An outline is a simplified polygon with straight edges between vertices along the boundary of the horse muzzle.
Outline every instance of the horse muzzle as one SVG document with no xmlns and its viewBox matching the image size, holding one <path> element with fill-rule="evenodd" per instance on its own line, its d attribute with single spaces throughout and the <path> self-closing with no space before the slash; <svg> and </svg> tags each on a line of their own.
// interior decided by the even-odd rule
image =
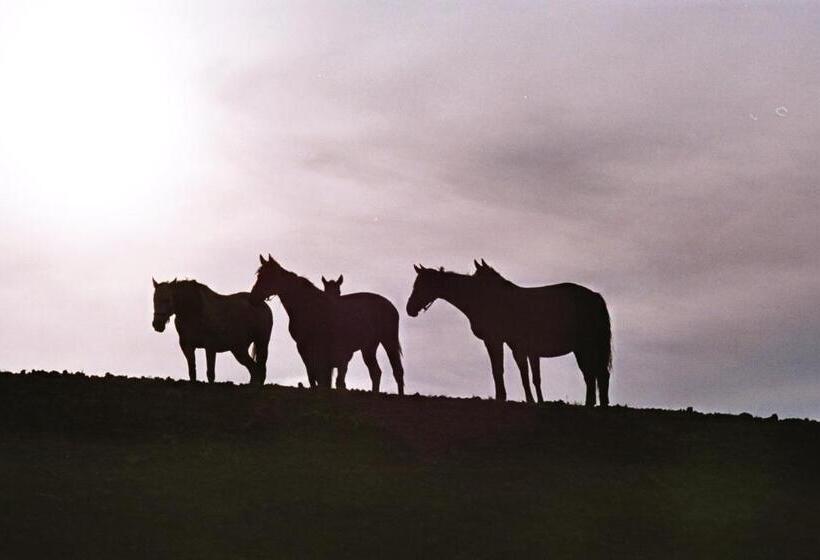
<svg viewBox="0 0 820 560">
<path fill-rule="evenodd" d="M 249 301 L 254 305 L 258 305 L 265 301 L 269 296 L 266 296 L 260 288 L 256 284 L 250 291 L 249 297 Z"/>
<path fill-rule="evenodd" d="M 406 310 L 407 314 L 411 317 L 416 317 L 418 316 L 421 309 L 421 307 L 414 305 L 409 300 L 406 306 Z"/>
<path fill-rule="evenodd" d="M 168 318 L 164 319 L 164 320 L 160 318 L 156 317 L 152 320 L 152 325 L 155 331 L 160 333 L 164 332 L 166 325 L 168 321 Z"/>
</svg>

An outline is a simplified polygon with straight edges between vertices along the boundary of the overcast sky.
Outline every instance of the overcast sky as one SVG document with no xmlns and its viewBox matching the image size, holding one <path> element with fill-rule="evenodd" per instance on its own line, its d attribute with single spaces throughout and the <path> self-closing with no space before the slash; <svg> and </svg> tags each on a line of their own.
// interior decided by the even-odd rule
<svg viewBox="0 0 820 560">
<path fill-rule="evenodd" d="M 261 251 L 314 281 L 345 273 L 344 291 L 374 291 L 389 297 L 401 311 L 408 392 L 490 396 L 494 393 L 487 356 L 460 313 L 442 301 L 414 320 L 403 312 L 418 263 L 470 273 L 473 258 L 483 258 L 520 285 L 578 282 L 604 294 L 613 316 L 615 359 L 611 395 L 617 404 L 820 417 L 820 296 L 820 195 L 820 4 L 809 2 L 591 2 L 407 2 L 48 2 L 4 0 L 0 10 L 0 368 L 77 370 L 182 378 L 188 376 L 174 334 L 152 331 L 152 278 L 193 277 L 224 293 L 250 289 Z M 268 367 L 270 383 L 307 382 L 280 304 L 274 303 L 274 330 Z M 582 401 L 584 383 L 572 357 L 541 361 L 546 398 Z M 245 382 L 249 375 L 226 354 L 217 359 L 217 379 Z M 522 398 L 519 375 L 508 354 L 506 381 L 511 398 Z M 366 371 L 356 356 L 348 376 L 349 386 L 368 387 Z M 396 391 L 383 353 L 384 389 Z"/>
</svg>

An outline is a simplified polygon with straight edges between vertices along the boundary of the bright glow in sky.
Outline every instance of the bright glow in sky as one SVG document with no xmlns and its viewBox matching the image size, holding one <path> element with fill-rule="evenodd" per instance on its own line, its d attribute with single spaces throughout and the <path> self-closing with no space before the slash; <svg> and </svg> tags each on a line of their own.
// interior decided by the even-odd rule
<svg viewBox="0 0 820 560">
<path fill-rule="evenodd" d="M 115 228 L 147 222 L 169 196 L 168 191 L 196 133 L 185 103 L 184 85 L 172 64 L 167 38 L 156 32 L 143 12 L 110 2 L 33 2 L 19 9 L 14 19 L 6 20 L 0 48 L 3 86 L 0 95 L 0 120 L 4 129 L 0 139 L 5 185 L 17 202 L 11 207 L 27 220 L 70 222 L 73 227 Z"/>
<path fill-rule="evenodd" d="M 249 290 L 262 252 L 314 280 L 345 273 L 345 290 L 382 292 L 402 310 L 412 287 L 414 262 L 467 272 L 474 258 L 483 258 L 521 285 L 577 281 L 603 293 L 614 317 L 615 361 L 611 395 L 616 403 L 820 417 L 818 258 L 820 107 L 820 6 L 810 3 L 602 2 L 579 6 L 574 2 L 338 2 L 3 1 L 0 12 L 0 369 L 34 368 L 187 377 L 174 335 L 151 330 L 151 278 L 193 277 L 224 293 Z M 402 316 L 408 392 L 490 396 L 493 392 L 487 356 L 458 311 L 439 302 L 417 320 Z M 285 312 L 276 302 L 268 379 L 279 384 L 305 382 L 304 370 L 287 332 Z M 541 362 L 546 397 L 581 401 L 584 384 L 572 357 Z M 217 378 L 245 382 L 248 374 L 228 356 L 219 356 Z M 507 389 L 512 398 L 522 397 L 518 373 L 507 355 Z M 347 378 L 353 387 L 368 387 L 368 376 L 356 357 Z"/>
</svg>

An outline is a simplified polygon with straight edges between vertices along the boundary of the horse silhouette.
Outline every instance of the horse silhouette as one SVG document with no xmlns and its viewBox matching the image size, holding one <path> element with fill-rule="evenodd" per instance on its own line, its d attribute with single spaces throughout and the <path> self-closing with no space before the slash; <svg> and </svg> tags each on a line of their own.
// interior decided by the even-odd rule
<svg viewBox="0 0 820 560">
<path fill-rule="evenodd" d="M 505 278 L 482 260 L 474 262 L 476 270 L 472 276 L 415 265 L 417 276 L 406 309 L 409 316 L 415 317 L 439 298 L 449 302 L 467 316 L 473 333 L 483 341 L 489 355 L 497 400 L 506 400 L 506 392 L 503 377 L 503 347 L 505 343 L 510 347 L 519 370 L 527 402 L 533 402 L 528 373 L 529 361 L 538 402 L 543 402 L 540 373 L 540 357 L 554 357 L 574 353 L 586 384 L 586 406 L 595 406 L 597 386 L 601 406 L 609 406 L 608 392 L 611 364 L 611 332 L 609 315 L 605 301 L 601 295 L 580 285 L 569 283 L 530 288 L 520 287 Z"/>
<path fill-rule="evenodd" d="M 184 280 L 159 283 L 152 279 L 154 288 L 154 306 L 153 327 L 158 332 L 163 332 L 172 315 L 176 315 L 175 324 L 179 337 L 179 343 L 187 362 L 190 381 L 196 381 L 195 349 L 202 348 L 206 349 L 207 379 L 211 383 L 215 378 L 216 353 L 230 351 L 240 364 L 249 370 L 252 383 L 263 384 L 266 376 L 266 363 L 272 326 L 272 314 L 270 308 L 263 302 L 252 303 L 250 294 L 246 292 L 224 295 L 218 294 L 205 285 L 192 280 Z M 253 348 L 252 356 L 247 353 L 252 344 Z"/>
<path fill-rule="evenodd" d="M 343 275 L 341 275 L 335 280 L 327 280 L 324 276 L 320 277 L 323 284 L 323 292 L 332 297 L 337 297 L 341 295 L 341 285 L 344 279 Z M 345 383 L 345 379 L 348 365 L 346 365 L 342 368 L 337 368 L 337 377 L 336 382 L 337 388 L 346 388 Z"/>
<path fill-rule="evenodd" d="M 323 284 L 324 290 L 328 295 L 337 296 L 341 296 L 341 286 L 344 279 L 343 275 L 341 275 L 335 280 L 327 280 L 323 275 L 321 279 Z"/>
<path fill-rule="evenodd" d="M 253 301 L 261 301 L 272 295 L 278 295 L 289 317 L 289 330 L 306 368 L 311 387 L 330 388 L 333 367 L 338 369 L 336 387 L 344 390 L 348 364 L 355 352 L 360 350 L 370 375 L 373 392 L 378 392 L 382 373 L 376 355 L 379 344 L 383 346 L 389 359 L 400 396 L 404 393 L 404 375 L 399 338 L 399 312 L 385 297 L 371 293 L 355 293 L 342 296 L 331 296 L 320 290 L 305 278 L 285 269 L 269 255 L 267 260 L 260 255 L 261 264 L 251 294 Z"/>
</svg>

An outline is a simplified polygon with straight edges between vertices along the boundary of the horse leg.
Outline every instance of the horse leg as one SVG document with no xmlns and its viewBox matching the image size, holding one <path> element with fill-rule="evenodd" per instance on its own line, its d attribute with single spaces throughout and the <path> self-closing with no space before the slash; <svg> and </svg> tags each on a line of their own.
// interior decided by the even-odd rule
<svg viewBox="0 0 820 560">
<path fill-rule="evenodd" d="M 345 381 L 347 370 L 348 370 L 349 362 L 347 362 L 337 367 L 336 388 L 344 391 L 346 389 L 346 385 Z"/>
<path fill-rule="evenodd" d="M 518 350 L 513 352 L 514 359 L 520 371 L 522 383 L 527 403 L 534 403 L 530 386 L 527 356 L 523 351 Z"/>
<path fill-rule="evenodd" d="M 532 372 L 532 379 L 535 390 L 538 403 L 544 403 L 543 399 L 541 387 L 540 364 L 540 357 L 536 355 L 529 355 L 530 368 Z"/>
<path fill-rule="evenodd" d="M 600 403 L 600 407 L 607 407 L 609 404 L 609 398 L 608 393 L 610 373 L 605 365 L 602 370 L 600 370 L 597 381 Z"/>
<path fill-rule="evenodd" d="M 252 336 L 253 342 L 253 352 L 252 357 L 255 363 L 260 384 L 264 384 L 266 379 L 266 365 L 269 349 L 269 345 L 273 323 L 272 314 L 270 310 L 267 306 L 260 306 L 261 313 L 258 317 L 255 332 Z"/>
<path fill-rule="evenodd" d="M 489 355 L 495 387 L 496 395 L 496 400 L 506 401 L 506 392 L 503 377 L 504 370 L 503 357 L 503 342 L 489 341 L 485 340 L 484 343 Z"/>
<path fill-rule="evenodd" d="M 231 351 L 236 360 L 242 365 L 248 369 L 251 377 L 250 383 L 252 384 L 258 381 L 256 374 L 256 364 L 250 356 L 245 348 L 239 348 Z"/>
<path fill-rule="evenodd" d="M 312 376 L 315 381 L 315 387 L 325 389 L 331 389 L 332 373 L 332 367 L 321 361 L 315 361 L 308 370 L 313 372 Z"/>
<path fill-rule="evenodd" d="M 195 349 L 193 346 L 181 343 L 180 344 L 181 348 L 187 362 L 189 378 L 192 382 L 196 382 L 196 368 Z"/>
<path fill-rule="evenodd" d="M 372 383 L 372 392 L 377 393 L 379 392 L 380 382 L 382 372 L 378 363 L 376 353 L 377 345 L 366 349 L 362 349 L 362 357 L 369 371 Z"/>
<path fill-rule="evenodd" d="M 398 338 L 398 332 L 395 337 L 391 337 L 390 341 L 382 343 L 391 365 L 392 372 L 397 385 L 398 396 L 404 395 L 404 371 L 401 356 L 401 349 Z"/>
<path fill-rule="evenodd" d="M 254 353 L 253 357 L 256 367 L 258 381 L 260 384 L 264 384 L 266 377 L 266 363 L 268 355 L 268 340 L 258 340 L 254 342 Z"/>
<path fill-rule="evenodd" d="M 332 387 L 332 375 L 333 367 L 329 365 L 323 364 L 320 369 L 319 379 L 321 379 L 321 385 L 329 389 Z"/>
<path fill-rule="evenodd" d="M 596 403 L 596 381 L 594 375 L 585 375 L 584 377 L 586 385 L 586 393 L 585 406 L 590 407 L 594 407 Z"/>
<path fill-rule="evenodd" d="M 305 355 L 304 359 L 311 385 L 313 388 L 331 389 L 332 371 L 332 367 L 329 360 L 321 353 L 312 352 Z"/>
<path fill-rule="evenodd" d="M 589 354 L 583 351 L 575 351 L 576 360 L 582 372 L 586 385 L 586 396 L 585 405 L 588 407 L 594 407 L 596 403 L 596 379 L 595 370 L 591 362 Z"/>
<path fill-rule="evenodd" d="M 206 373 L 207 379 L 209 383 L 213 383 L 215 380 L 215 366 L 216 352 L 210 349 L 206 349 Z"/>
<path fill-rule="evenodd" d="M 311 356 L 306 347 L 297 344 L 297 349 L 300 355 L 305 366 L 309 382 L 310 388 L 317 388 L 317 382 L 315 376 L 315 368 L 311 364 Z"/>
</svg>

